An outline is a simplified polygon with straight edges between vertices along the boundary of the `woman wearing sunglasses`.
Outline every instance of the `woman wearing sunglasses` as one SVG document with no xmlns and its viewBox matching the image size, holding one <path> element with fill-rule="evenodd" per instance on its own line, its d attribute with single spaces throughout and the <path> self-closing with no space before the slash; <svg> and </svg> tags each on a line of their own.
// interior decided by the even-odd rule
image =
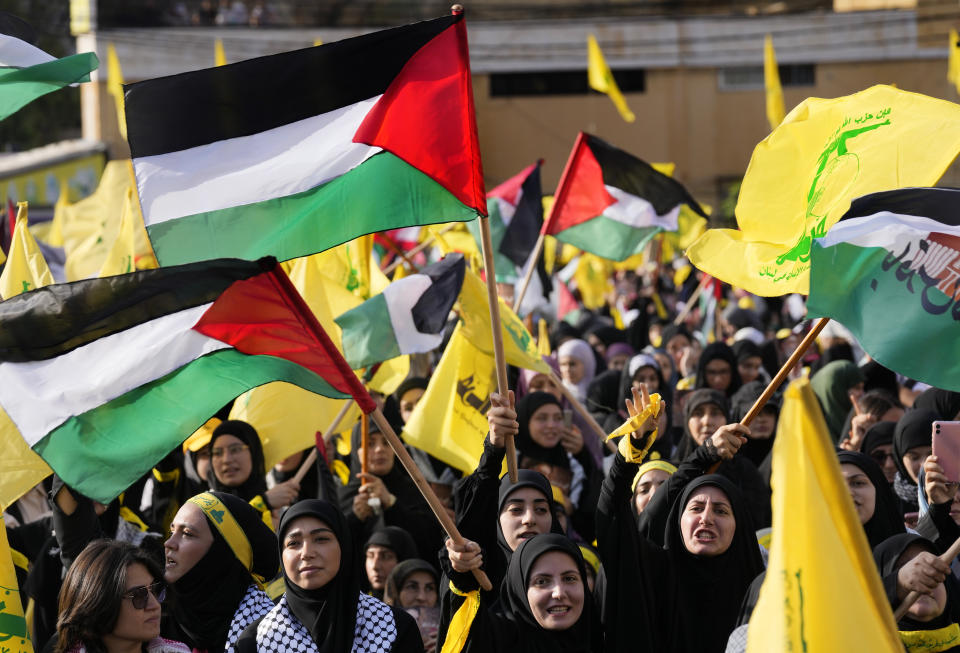
<svg viewBox="0 0 960 653">
<path fill-rule="evenodd" d="M 75 560 L 66 575 L 59 596 L 58 638 L 54 648 L 55 653 L 190 653 L 190 648 L 179 642 L 160 638 L 161 603 L 166 593 L 161 570 L 156 562 L 135 546 L 114 540 L 97 540 L 90 543 Z"/>
</svg>

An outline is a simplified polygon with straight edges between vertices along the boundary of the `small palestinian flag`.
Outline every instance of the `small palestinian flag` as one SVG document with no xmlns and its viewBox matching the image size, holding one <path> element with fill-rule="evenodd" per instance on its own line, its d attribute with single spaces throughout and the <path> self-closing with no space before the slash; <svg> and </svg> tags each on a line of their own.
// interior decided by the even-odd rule
<svg viewBox="0 0 960 653">
<path fill-rule="evenodd" d="M 454 15 L 318 46 L 124 86 L 128 135 L 145 225 L 160 264 L 168 265 L 221 257 L 252 259 L 269 254 L 283 261 L 331 248 L 358 236 L 388 229 L 472 219 L 486 212 L 465 27 L 462 15 Z"/>
<path fill-rule="evenodd" d="M 462 254 L 456 253 L 447 256 L 440 261 L 388 285 L 384 291 L 336 318 L 335 322 L 341 327 L 344 356 L 352 368 L 359 369 L 405 354 L 429 352 L 440 346 L 448 316 L 461 290 L 465 273 L 465 262 Z"/>
<path fill-rule="evenodd" d="M 284 381 L 329 397 L 354 398 L 366 413 L 374 409 L 374 404 L 274 260 L 265 258 L 258 262 L 225 259 L 43 287 L 0 303 L 0 403 L 25 441 L 66 483 L 88 497 L 107 503 L 147 471 L 228 402 L 249 389 L 274 381 Z"/>
<path fill-rule="evenodd" d="M 488 193 L 487 206 L 492 228 L 497 219 L 503 224 L 501 238 L 498 250 L 519 267 L 524 267 L 537 241 L 543 222 L 543 212 L 541 178 L 542 160 L 531 165 L 493 189 Z"/>
<path fill-rule="evenodd" d="M 960 392 L 956 362 L 960 357 L 960 213 L 960 190 L 945 188 L 909 188 L 868 194 L 853 201 L 847 213 L 821 238 L 813 239 L 810 266 L 810 292 L 807 304 L 808 316 L 832 317 L 851 330 L 871 357 L 894 371 L 937 387 Z"/>
<path fill-rule="evenodd" d="M 99 61 L 94 53 L 82 53 L 58 59 L 41 50 L 34 45 L 36 33 L 27 23 L 6 12 L 0 12 L 0 120 L 5 119 L 27 104 L 44 95 L 75 83 L 89 81 L 89 73 L 97 68 Z"/>
<path fill-rule="evenodd" d="M 580 132 L 559 184 L 552 212 L 544 228 L 545 233 L 603 258 L 619 261 L 641 252 L 649 239 L 660 231 L 677 231 L 678 217 L 681 205 L 686 204 L 701 216 L 706 217 L 702 209 L 679 182 L 657 171 L 644 161 L 593 136 Z"/>
</svg>

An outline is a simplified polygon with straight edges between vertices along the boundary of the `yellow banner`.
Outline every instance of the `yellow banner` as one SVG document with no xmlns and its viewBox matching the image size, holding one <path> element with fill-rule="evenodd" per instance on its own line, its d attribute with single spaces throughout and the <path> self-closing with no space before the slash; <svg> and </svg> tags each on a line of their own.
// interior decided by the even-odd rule
<svg viewBox="0 0 960 653">
<path fill-rule="evenodd" d="M 771 36 L 767 35 L 764 40 L 764 76 L 766 103 L 766 114 L 771 130 L 775 129 L 783 120 L 785 116 L 785 108 L 783 95 L 775 53 Z"/>
<path fill-rule="evenodd" d="M 54 283 L 53 277 L 36 241 L 27 226 L 27 214 L 25 208 L 17 220 L 7 261 L 0 276 L 0 297 L 5 299 Z"/>
<path fill-rule="evenodd" d="M 33 653 L 33 648 L 23 611 L 23 607 L 13 561 L 2 516 L 0 514 L 0 591 L 0 639 L 4 653 Z"/>
</svg>

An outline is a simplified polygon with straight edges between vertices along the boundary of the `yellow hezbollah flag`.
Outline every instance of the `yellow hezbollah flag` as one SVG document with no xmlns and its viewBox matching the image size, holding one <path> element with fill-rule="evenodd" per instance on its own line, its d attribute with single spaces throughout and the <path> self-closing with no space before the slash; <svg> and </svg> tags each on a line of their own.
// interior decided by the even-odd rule
<svg viewBox="0 0 960 653">
<path fill-rule="evenodd" d="M 465 473 L 472 473 L 480 457 L 488 428 L 486 413 L 490 406 L 489 396 L 496 388 L 494 359 L 467 340 L 462 324 L 456 327 L 424 394 L 403 429 L 404 441 L 426 452 Z"/>
<path fill-rule="evenodd" d="M 33 648 L 23 611 L 23 608 L 12 555 L 7 538 L 6 529 L 0 514 L 0 639 L 4 653 L 33 653 Z"/>
<path fill-rule="evenodd" d="M 612 281 L 615 263 L 584 251 L 580 258 L 573 276 L 581 296 L 581 300 L 586 308 L 593 310 L 603 307 L 606 303 L 606 295 L 613 288 Z"/>
<path fill-rule="evenodd" d="M 958 94 L 960 94 L 960 39 L 956 29 L 950 29 L 948 37 L 948 81 L 954 85 Z"/>
<path fill-rule="evenodd" d="M 215 41 L 215 51 L 214 62 L 216 67 L 227 65 L 223 43 L 221 39 L 217 38 Z"/>
<path fill-rule="evenodd" d="M 28 228 L 26 204 L 21 202 L 21 208 L 16 221 L 12 242 L 7 261 L 0 276 L 0 297 L 5 299 L 54 283 L 53 277 L 36 241 Z"/>
<path fill-rule="evenodd" d="M 597 91 L 608 95 L 624 120 L 631 123 L 635 121 L 635 116 L 628 106 L 618 87 L 611 71 L 593 34 L 589 34 L 587 42 L 588 48 L 588 81 L 591 88 Z"/>
<path fill-rule="evenodd" d="M 771 35 L 766 35 L 764 41 L 764 76 L 766 103 L 766 115 L 772 131 L 783 121 L 785 115 L 784 100 L 775 53 Z"/>
<path fill-rule="evenodd" d="M 904 651 L 868 543 L 841 472 L 819 405 L 806 378 L 791 383 L 787 390 L 772 454 L 772 537 L 766 577 L 748 629 L 748 653 L 788 651 Z"/>
<path fill-rule="evenodd" d="M 139 201 L 131 185 L 127 189 L 117 236 L 107 254 L 98 276 L 103 277 L 128 273 L 138 269 L 150 269 L 158 267 L 155 257 L 152 253 L 138 256 L 136 246 L 136 228 L 144 229 L 142 215 L 140 214 Z"/>
<path fill-rule="evenodd" d="M 933 186 L 960 151 L 960 105 L 880 84 L 850 96 L 833 99 L 808 98 L 790 112 L 781 124 L 755 148 L 740 190 L 736 211 L 739 230 L 709 229 L 686 252 L 695 267 L 730 284 L 764 297 L 808 292 L 811 242 L 825 233 L 848 209 L 852 199 L 869 193 L 905 187 Z"/>
<path fill-rule="evenodd" d="M 121 67 L 113 44 L 108 42 L 107 49 L 107 77 L 106 90 L 114 99 L 119 131 L 124 141 L 127 137 L 127 133 L 124 108 L 123 79 Z"/>
<path fill-rule="evenodd" d="M 13 422 L 2 408 L 0 408 L 0 449 L 3 453 L 0 457 L 0 512 L 53 472 L 41 457 L 31 450 Z"/>
</svg>

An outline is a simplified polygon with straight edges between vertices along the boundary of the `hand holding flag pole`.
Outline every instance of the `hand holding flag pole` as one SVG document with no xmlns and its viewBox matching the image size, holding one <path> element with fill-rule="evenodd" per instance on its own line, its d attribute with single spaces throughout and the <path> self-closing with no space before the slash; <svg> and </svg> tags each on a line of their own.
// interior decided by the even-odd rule
<svg viewBox="0 0 960 653">
<path fill-rule="evenodd" d="M 906 614 L 909 609 L 921 596 L 920 592 L 915 591 L 911 591 L 903 600 L 894 613 L 894 617 L 895 621 L 899 621 Z M 949 548 L 945 553 L 940 556 L 940 560 L 949 566 L 957 556 L 960 555 L 960 538 L 958 538 Z"/>
</svg>

